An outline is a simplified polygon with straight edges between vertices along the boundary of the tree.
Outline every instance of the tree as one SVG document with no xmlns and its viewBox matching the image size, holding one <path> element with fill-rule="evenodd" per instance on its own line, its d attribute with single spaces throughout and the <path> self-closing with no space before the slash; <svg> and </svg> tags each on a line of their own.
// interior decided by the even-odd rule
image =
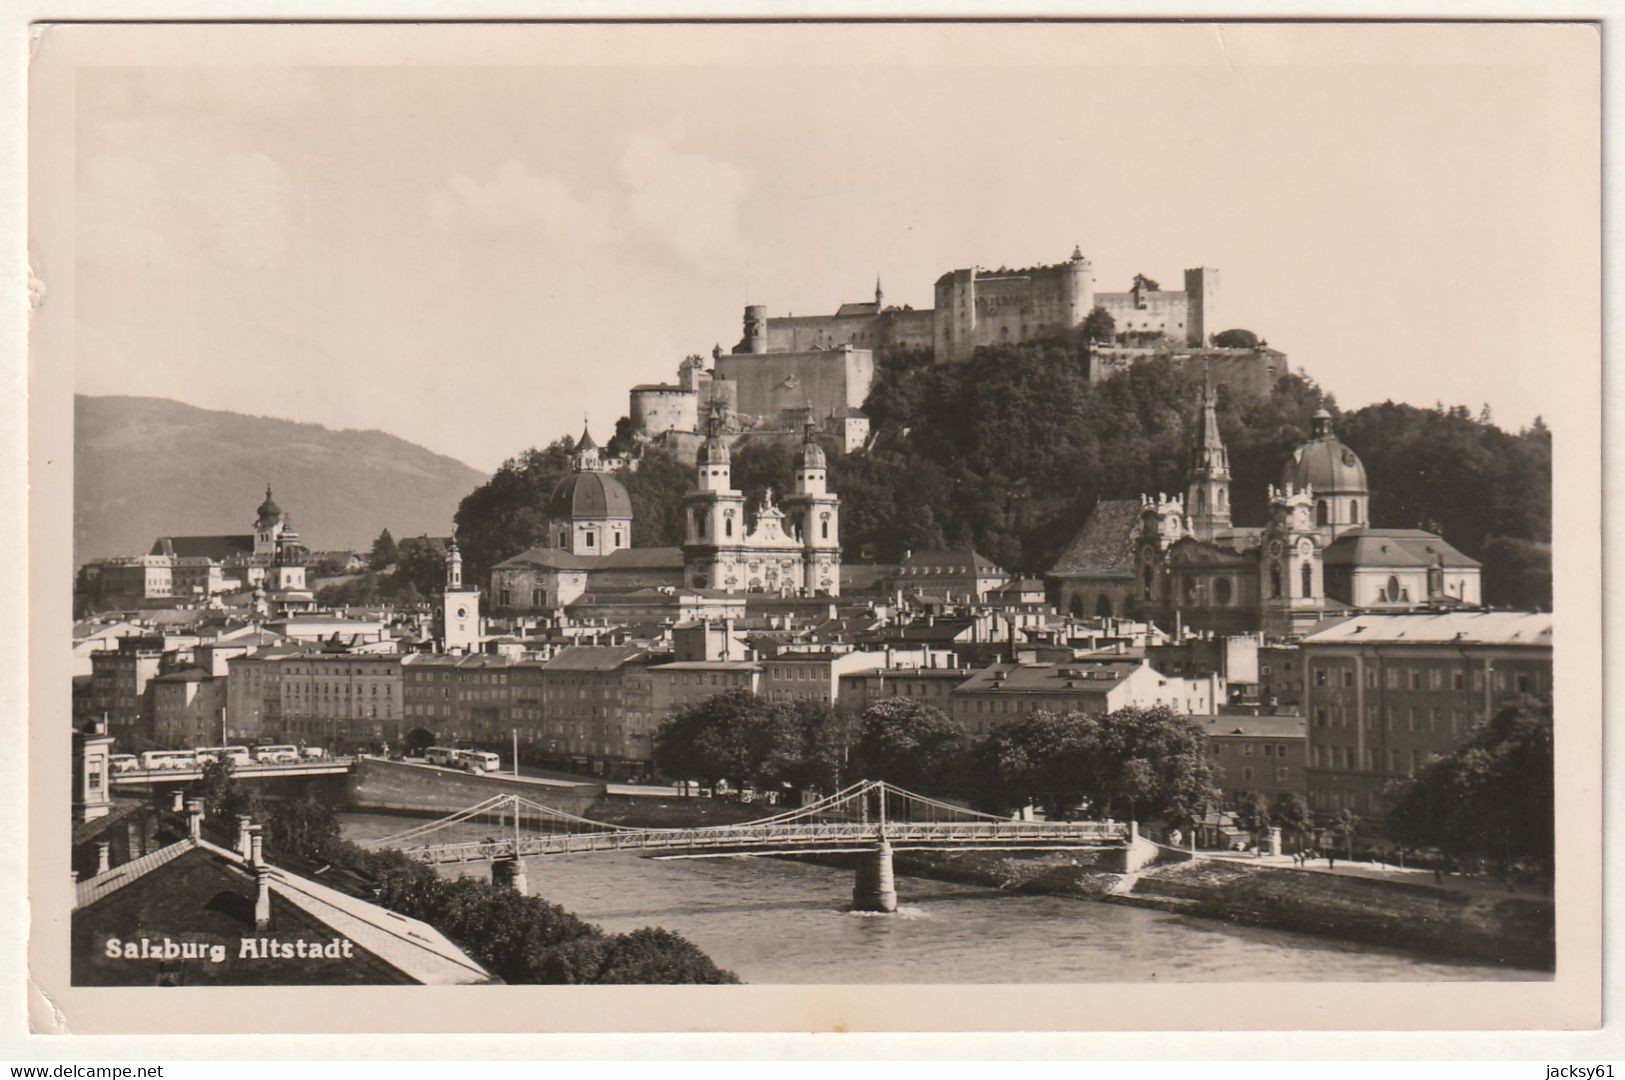
<svg viewBox="0 0 1625 1080">
<path fill-rule="evenodd" d="M 398 559 L 393 578 L 391 591 L 402 600 L 415 599 L 435 594 L 445 583 L 446 551 L 441 543 L 426 536 L 401 541 L 398 547 Z"/>
<path fill-rule="evenodd" d="M 555 487 L 572 469 L 573 438 L 567 436 L 556 440 L 543 450 L 531 449 L 505 462 L 490 479 L 463 498 L 455 515 L 456 530 L 465 563 L 465 577 L 480 581 L 494 564 L 547 542 L 546 504 Z"/>
<path fill-rule="evenodd" d="M 1169 825 L 1186 826 L 1220 801 L 1221 793 L 1215 784 L 1206 751 L 1206 735 L 1200 724 L 1163 706 L 1149 708 L 1131 707 L 1101 716 L 1091 759 L 1096 802 L 1103 807 L 1126 801 L 1130 818 L 1162 817 Z"/>
<path fill-rule="evenodd" d="M 1303 847 L 1306 838 L 1314 828 L 1314 817 L 1304 796 L 1296 792 L 1282 792 L 1277 795 L 1271 807 L 1271 817 L 1288 834 L 1294 836 L 1298 847 Z"/>
<path fill-rule="evenodd" d="M 742 782 L 777 780 L 776 772 L 788 762 L 799 760 L 801 738 L 790 712 L 744 689 L 735 689 L 680 708 L 659 726 L 654 741 L 656 768 L 669 777 Z"/>
<path fill-rule="evenodd" d="M 1161 288 L 1158 282 L 1142 274 L 1136 274 L 1133 279 L 1133 285 L 1137 288 L 1146 291 L 1160 291 Z"/>
<path fill-rule="evenodd" d="M 855 758 L 855 771 L 860 771 L 863 779 L 887 781 L 902 787 L 922 791 L 940 790 L 953 785 L 957 764 L 968 749 L 962 727 L 939 709 L 910 698 L 889 698 L 872 703 L 862 714 Z"/>
<path fill-rule="evenodd" d="M 1086 713 L 1039 710 L 1000 726 L 976 746 L 970 771 L 978 806 L 1003 814 L 1037 799 L 1050 817 L 1058 818 L 1079 807 L 1092 792 L 1090 758 L 1096 744 L 1097 721 Z"/>
<path fill-rule="evenodd" d="M 597 966 L 590 981 L 596 984 L 730 984 L 740 981 L 731 973 L 718 967 L 709 956 L 682 936 L 668 930 L 646 927 L 629 933 L 613 935 L 604 940 L 599 951 Z"/>
<path fill-rule="evenodd" d="M 1452 753 L 1426 763 L 1409 782 L 1395 787 L 1385 821 L 1392 837 L 1410 846 L 1435 846 L 1451 857 L 1476 856 L 1494 860 L 1504 869 L 1521 859 L 1538 863 L 1548 875 L 1554 864 L 1554 782 L 1552 750 L 1552 710 L 1550 702 L 1524 698 L 1503 707 L 1492 719 Z"/>
<path fill-rule="evenodd" d="M 1256 834 L 1267 829 L 1273 824 L 1272 809 L 1268 798 L 1259 791 L 1249 791 L 1240 795 L 1233 807 L 1238 823 L 1245 829 Z"/>
<path fill-rule="evenodd" d="M 307 792 L 301 798 L 260 805 L 266 850 L 274 854 L 285 854 L 313 861 L 329 859 L 341 836 L 340 825 L 332 806 Z"/>
<path fill-rule="evenodd" d="M 371 549 L 369 561 L 369 568 L 375 571 L 383 571 L 395 564 L 398 556 L 396 543 L 389 530 L 385 527 L 374 541 Z"/>
<path fill-rule="evenodd" d="M 1237 328 L 1219 332 L 1213 336 L 1213 343 L 1217 346 L 1223 348 L 1252 349 L 1257 348 L 1260 343 L 1259 337 L 1250 330 Z"/>
<path fill-rule="evenodd" d="M 1114 317 L 1103 307 L 1096 305 L 1081 324 L 1081 330 L 1084 340 L 1091 343 L 1100 342 L 1110 343 L 1116 338 L 1116 325 Z"/>
<path fill-rule="evenodd" d="M 1350 809 L 1344 808 L 1338 811 L 1335 820 L 1337 829 L 1342 832 L 1345 840 L 1347 859 L 1352 862 L 1353 858 L 1353 836 L 1360 822 L 1359 815 Z"/>
</svg>

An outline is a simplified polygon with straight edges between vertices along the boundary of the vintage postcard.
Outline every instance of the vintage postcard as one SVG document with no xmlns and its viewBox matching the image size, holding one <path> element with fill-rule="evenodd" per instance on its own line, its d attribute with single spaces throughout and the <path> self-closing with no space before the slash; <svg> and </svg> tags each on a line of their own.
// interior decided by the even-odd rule
<svg viewBox="0 0 1625 1080">
<path fill-rule="evenodd" d="M 1594 1027 L 1600 1016 L 1600 35 L 1588 23 L 760 23 L 39 24 L 30 67 L 30 974 L 36 1030 L 74 1032 L 781 1030 L 1497 1029 Z"/>
</svg>

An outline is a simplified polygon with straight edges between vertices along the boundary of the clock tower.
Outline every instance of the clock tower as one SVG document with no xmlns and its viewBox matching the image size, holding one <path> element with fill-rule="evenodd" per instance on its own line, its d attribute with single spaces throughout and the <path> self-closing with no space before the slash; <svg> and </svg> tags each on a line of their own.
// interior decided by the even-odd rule
<svg viewBox="0 0 1625 1080">
<path fill-rule="evenodd" d="M 478 652 L 480 640 L 480 594 L 477 587 L 465 587 L 463 580 L 462 558 L 454 536 L 448 543 L 446 562 L 446 580 L 441 599 L 440 623 L 442 649 L 448 653 Z"/>
</svg>

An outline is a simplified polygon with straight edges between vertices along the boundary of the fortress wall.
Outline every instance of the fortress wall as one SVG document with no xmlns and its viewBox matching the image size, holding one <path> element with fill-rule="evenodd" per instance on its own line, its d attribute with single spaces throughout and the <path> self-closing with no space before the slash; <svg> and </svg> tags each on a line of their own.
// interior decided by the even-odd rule
<svg viewBox="0 0 1625 1080">
<path fill-rule="evenodd" d="M 717 376 L 736 383 L 740 418 L 773 418 L 785 410 L 810 408 L 816 423 L 845 407 L 861 408 L 873 377 L 873 353 L 865 349 L 808 352 L 725 355 L 717 360 Z"/>
<path fill-rule="evenodd" d="M 1115 320 L 1117 331 L 1142 330 L 1163 331 L 1174 341 L 1182 342 L 1186 340 L 1189 317 L 1188 295 L 1183 292 L 1158 291 L 1146 294 L 1146 307 L 1135 308 L 1133 293 L 1096 293 L 1095 304 L 1104 308 Z"/>
</svg>

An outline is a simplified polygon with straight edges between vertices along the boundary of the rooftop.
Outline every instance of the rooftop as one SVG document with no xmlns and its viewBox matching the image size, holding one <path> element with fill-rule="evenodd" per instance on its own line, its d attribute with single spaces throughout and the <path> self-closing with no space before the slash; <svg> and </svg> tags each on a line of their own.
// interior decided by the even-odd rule
<svg viewBox="0 0 1625 1080">
<path fill-rule="evenodd" d="M 1552 644 L 1553 614 L 1549 613 L 1506 611 L 1462 611 L 1438 613 L 1358 615 L 1312 631 L 1301 640 L 1304 646 L 1379 643 L 1478 645 L 1518 645 L 1550 648 Z"/>
</svg>

